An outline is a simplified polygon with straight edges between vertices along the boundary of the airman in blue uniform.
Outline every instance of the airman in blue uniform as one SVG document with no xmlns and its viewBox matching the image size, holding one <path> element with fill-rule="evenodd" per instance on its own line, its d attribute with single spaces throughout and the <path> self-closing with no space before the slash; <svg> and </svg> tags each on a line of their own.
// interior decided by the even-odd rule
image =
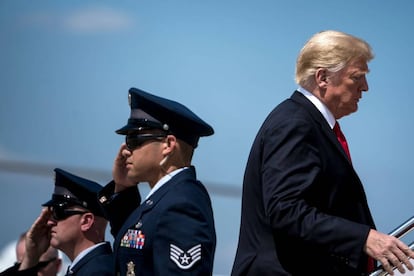
<svg viewBox="0 0 414 276">
<path fill-rule="evenodd" d="M 100 192 L 99 199 L 111 224 L 111 232 L 114 237 L 114 249 L 116 272 L 122 275 L 212 275 L 216 240 L 216 236 L 211 202 L 208 192 L 201 182 L 197 180 L 195 168 L 191 164 L 192 157 L 200 137 L 212 135 L 214 131 L 212 127 L 183 105 L 177 102 L 154 95 L 132 87 L 129 91 L 129 99 L 131 114 L 127 124 L 116 132 L 126 137 L 115 159 L 113 171 L 113 180 Z M 137 184 L 147 182 L 152 190 L 142 201 Z"/>
<path fill-rule="evenodd" d="M 72 263 L 66 270 L 66 275 L 87 276 L 93 275 L 108 276 L 115 275 L 112 249 L 110 243 L 105 241 L 105 232 L 107 221 L 104 216 L 98 200 L 97 194 L 103 187 L 95 182 L 78 176 L 56 167 L 55 172 L 55 182 L 54 191 L 50 200 L 43 204 L 44 208 L 41 213 L 26 234 L 25 241 L 26 247 L 25 254 L 21 263 L 1 273 L 1 275 L 10 275 L 33 276 L 37 275 L 39 269 L 47 265 L 47 262 L 39 262 L 39 257 L 51 246 L 60 250 L 65 253 Z"/>
</svg>

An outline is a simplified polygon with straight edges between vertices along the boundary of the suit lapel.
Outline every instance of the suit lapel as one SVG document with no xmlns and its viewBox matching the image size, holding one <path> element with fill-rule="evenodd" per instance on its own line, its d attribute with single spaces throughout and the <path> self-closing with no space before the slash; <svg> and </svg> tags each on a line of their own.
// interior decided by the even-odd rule
<svg viewBox="0 0 414 276">
<path fill-rule="evenodd" d="M 128 229 L 135 228 L 137 229 L 141 227 L 140 226 L 139 224 L 143 215 L 144 214 L 150 210 L 155 206 L 154 202 L 151 195 L 151 197 L 143 202 L 130 214 L 128 218 L 124 223 L 119 232 L 115 240 L 114 247 L 114 255 L 116 255 L 120 245 L 121 241 L 121 240 L 128 231 Z M 154 195 L 158 193 L 161 189 L 155 193 L 154 194 Z"/>
<path fill-rule="evenodd" d="M 326 120 L 323 116 L 321 112 L 315 107 L 313 103 L 306 98 L 301 92 L 295 91 L 291 98 L 294 101 L 301 105 L 304 109 L 308 111 L 314 121 L 319 127 L 322 133 L 326 136 L 327 140 L 331 143 L 346 160 L 352 167 L 352 165 L 349 159 L 338 140 L 333 131 Z"/>
<path fill-rule="evenodd" d="M 290 99 L 295 102 L 302 106 L 304 109 L 308 111 L 313 120 L 319 127 L 324 136 L 326 137 L 329 143 L 333 145 L 345 160 L 349 167 L 361 192 L 361 194 L 364 198 L 364 202 L 367 203 L 366 195 L 362 183 L 351 162 L 342 147 L 333 131 L 330 127 L 328 123 L 321 113 L 303 94 L 298 91 L 295 91 Z M 369 211 L 369 220 L 371 221 L 371 225 L 375 228 L 375 224 Z M 364 206 L 369 210 L 368 205 Z"/>
<path fill-rule="evenodd" d="M 116 255 L 120 245 L 121 240 L 128 231 L 128 229 L 135 228 L 140 228 L 139 224 L 141 220 L 143 215 L 148 212 L 157 205 L 160 200 L 167 194 L 170 189 L 187 178 L 195 177 L 195 169 L 192 167 L 184 170 L 176 175 L 171 179 L 167 182 L 158 190 L 147 199 L 141 203 L 141 205 L 134 210 L 129 216 L 121 228 L 115 240 L 114 247 L 114 254 Z"/>
</svg>

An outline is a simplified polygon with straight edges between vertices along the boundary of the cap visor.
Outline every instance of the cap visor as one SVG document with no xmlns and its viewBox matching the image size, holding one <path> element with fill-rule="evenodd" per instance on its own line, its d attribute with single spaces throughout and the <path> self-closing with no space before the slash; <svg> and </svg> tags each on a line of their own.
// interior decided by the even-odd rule
<svg viewBox="0 0 414 276">
<path fill-rule="evenodd" d="M 60 204 L 64 202 L 65 201 L 55 200 L 57 199 L 52 199 L 48 201 L 45 203 L 41 205 L 44 206 L 55 206 Z"/>
<path fill-rule="evenodd" d="M 129 124 L 128 124 L 123 127 L 115 131 L 117 134 L 124 135 L 129 134 L 127 133 L 131 130 L 137 129 L 139 127 Z"/>
</svg>

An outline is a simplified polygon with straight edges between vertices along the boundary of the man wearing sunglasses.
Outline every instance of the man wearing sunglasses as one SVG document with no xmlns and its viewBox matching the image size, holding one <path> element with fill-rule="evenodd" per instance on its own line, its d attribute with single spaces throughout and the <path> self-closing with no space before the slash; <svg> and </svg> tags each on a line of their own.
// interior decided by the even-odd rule
<svg viewBox="0 0 414 276">
<path fill-rule="evenodd" d="M 56 276 L 61 269 L 62 264 L 62 260 L 59 255 L 59 253 L 57 249 L 51 246 L 40 256 L 37 266 L 39 268 L 37 272 L 37 276 Z M 26 239 L 27 231 L 20 236 L 18 241 L 16 245 L 16 256 L 19 263 L 21 263 L 25 255 L 26 249 Z"/>
<path fill-rule="evenodd" d="M 43 209 L 40 215 L 27 233 L 26 240 L 26 252 L 19 269 L 21 274 L 15 275 L 34 275 L 27 272 L 35 265 L 34 260 L 38 260 L 40 255 L 44 253 L 50 245 L 58 249 L 68 256 L 72 263 L 67 270 L 66 275 L 88 276 L 91 275 L 114 275 L 113 270 L 113 262 L 112 249 L 109 243 L 105 241 L 105 231 L 107 224 L 97 199 L 97 192 L 103 187 L 97 183 L 80 177 L 58 168 L 55 169 L 55 185 L 54 192 L 51 199 L 42 206 L 48 207 Z"/>
<path fill-rule="evenodd" d="M 212 275 L 216 240 L 216 236 L 212 209 L 209 194 L 201 182 L 197 180 L 195 168 L 191 164 L 192 157 L 200 137 L 214 134 L 213 128 L 180 103 L 156 96 L 133 87 L 129 91 L 129 101 L 131 112 L 127 125 L 115 132 L 126 137 L 115 159 L 113 170 L 113 179 L 100 193 L 99 198 L 111 223 L 111 232 L 115 238 L 113 246 L 117 273 L 121 275 Z M 136 184 L 147 182 L 152 190 L 142 201 Z"/>
<path fill-rule="evenodd" d="M 20 235 L 20 236 L 16 244 L 16 262 L 14 266 L 0 273 L 1 276 L 22 275 L 45 276 L 56 276 L 61 269 L 62 264 L 62 260 L 57 249 L 51 246 L 49 246 L 45 252 L 37 259 L 32 259 L 34 266 L 29 269 L 31 270 L 18 271 L 19 268 L 25 256 L 26 252 L 26 231 Z"/>
</svg>

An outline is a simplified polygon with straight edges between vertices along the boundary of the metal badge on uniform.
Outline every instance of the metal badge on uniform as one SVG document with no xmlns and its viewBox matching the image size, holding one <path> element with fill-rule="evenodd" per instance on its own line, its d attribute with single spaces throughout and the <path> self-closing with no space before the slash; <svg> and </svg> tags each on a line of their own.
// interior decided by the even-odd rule
<svg viewBox="0 0 414 276">
<path fill-rule="evenodd" d="M 130 107 L 131 105 L 131 94 L 128 94 L 128 103 Z"/>
<path fill-rule="evenodd" d="M 145 236 L 142 232 L 141 230 L 132 229 L 128 229 L 127 233 L 125 233 L 124 237 L 121 239 L 120 246 L 123 247 L 139 249 L 142 249 L 144 245 L 145 241 Z"/>
<path fill-rule="evenodd" d="M 193 247 L 186 251 L 183 250 L 177 246 L 173 244 L 170 244 L 170 259 L 181 269 L 186 270 L 192 267 L 197 261 L 201 260 L 201 244 L 199 244 Z"/>
<path fill-rule="evenodd" d="M 131 261 L 127 263 L 127 271 L 126 276 L 135 276 L 135 264 Z"/>
<path fill-rule="evenodd" d="M 143 222 L 139 221 L 135 224 L 135 228 L 138 229 L 142 227 L 142 223 Z"/>
</svg>

